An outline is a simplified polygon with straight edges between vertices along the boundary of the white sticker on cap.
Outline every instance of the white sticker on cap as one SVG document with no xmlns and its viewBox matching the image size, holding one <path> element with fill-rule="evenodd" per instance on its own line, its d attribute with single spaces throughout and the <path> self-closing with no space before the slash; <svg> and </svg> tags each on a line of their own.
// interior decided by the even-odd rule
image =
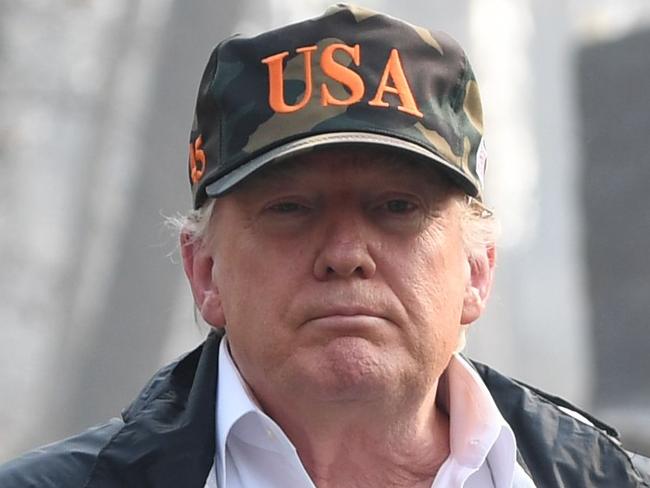
<svg viewBox="0 0 650 488">
<path fill-rule="evenodd" d="M 484 179 L 487 166 L 487 158 L 488 160 L 486 144 L 484 138 L 482 138 L 477 152 L 476 161 L 476 172 L 480 182 L 481 186 L 484 186 Z"/>
</svg>

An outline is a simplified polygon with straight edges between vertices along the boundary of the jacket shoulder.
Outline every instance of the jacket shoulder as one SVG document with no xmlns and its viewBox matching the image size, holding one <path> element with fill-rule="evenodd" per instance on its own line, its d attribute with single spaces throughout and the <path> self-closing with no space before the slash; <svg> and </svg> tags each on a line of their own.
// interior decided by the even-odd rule
<svg viewBox="0 0 650 488">
<path fill-rule="evenodd" d="M 647 487 L 650 486 L 650 458 L 634 452 L 626 451 L 627 454 L 630 458 L 632 463 L 635 467 L 638 472 L 642 475 Z"/>
<path fill-rule="evenodd" d="M 101 451 L 124 425 L 123 420 L 115 418 L 105 424 L 91 428 L 77 435 L 55 443 L 44 446 L 29 452 L 5 464 L 0 467 L 0 487 L 5 488 L 59 488 L 64 486 L 68 488 L 81 488 L 85 487 Z"/>
<path fill-rule="evenodd" d="M 583 486 L 650 487 L 650 461 L 642 456 L 625 451 L 620 443 L 618 431 L 563 399 L 526 384 L 503 375 L 483 364 L 471 361 L 486 385 L 503 416 L 515 434 L 520 461 L 538 486 Z"/>
<path fill-rule="evenodd" d="M 0 467 L 0 488 L 111 488 L 138 487 L 175 488 L 180 487 L 202 488 L 213 462 L 215 425 L 214 418 L 218 347 L 221 334 L 209 334 L 204 344 L 158 371 L 140 393 L 134 402 L 122 411 L 121 417 L 64 440 L 34 450 Z"/>
<path fill-rule="evenodd" d="M 169 383 L 176 369 L 197 352 L 193 351 L 163 367 L 152 377 L 132 403 L 122 411 L 121 418 L 115 418 L 66 439 L 34 449 L 5 464 L 0 467 L 0 488 L 61 488 L 84 488 L 96 485 L 97 466 L 102 465 L 101 459 L 114 441 L 119 437 L 128 424 L 159 397 L 165 397 L 164 402 L 168 402 L 171 390 Z M 189 360 L 191 369 L 194 361 Z"/>
</svg>

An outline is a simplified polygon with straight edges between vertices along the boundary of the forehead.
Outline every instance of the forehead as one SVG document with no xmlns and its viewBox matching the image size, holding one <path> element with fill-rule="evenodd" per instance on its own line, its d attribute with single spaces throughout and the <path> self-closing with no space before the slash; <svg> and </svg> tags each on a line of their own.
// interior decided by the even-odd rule
<svg viewBox="0 0 650 488">
<path fill-rule="evenodd" d="M 373 178 L 383 178 L 394 181 L 406 181 L 411 180 L 435 186 L 438 190 L 450 188 L 455 186 L 444 173 L 429 162 L 427 163 L 401 152 L 362 146 L 351 146 L 315 150 L 307 152 L 269 164 L 246 180 L 245 186 L 256 187 L 272 186 L 278 182 L 302 181 L 311 177 L 315 179 L 326 175 L 330 175 L 349 180 L 369 181 Z"/>
</svg>

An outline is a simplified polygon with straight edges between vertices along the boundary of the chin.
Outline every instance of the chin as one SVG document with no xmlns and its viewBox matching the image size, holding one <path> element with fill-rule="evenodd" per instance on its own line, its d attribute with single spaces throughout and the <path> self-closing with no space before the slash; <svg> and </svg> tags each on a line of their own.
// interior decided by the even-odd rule
<svg viewBox="0 0 650 488">
<path fill-rule="evenodd" d="M 327 399 L 335 401 L 370 399 L 378 395 L 385 395 L 388 390 L 393 390 L 398 379 L 391 356 L 387 351 L 363 338 L 357 337 L 341 337 L 330 341 L 327 345 L 321 347 L 318 353 L 311 352 L 308 362 L 302 370 L 302 374 L 309 375 L 309 379 L 302 377 L 301 381 L 314 386 L 317 394 L 323 399 Z"/>
</svg>

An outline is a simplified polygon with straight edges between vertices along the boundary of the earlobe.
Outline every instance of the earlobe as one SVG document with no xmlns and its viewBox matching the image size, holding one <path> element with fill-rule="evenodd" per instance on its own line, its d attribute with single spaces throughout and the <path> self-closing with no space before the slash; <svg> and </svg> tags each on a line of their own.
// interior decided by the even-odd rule
<svg viewBox="0 0 650 488">
<path fill-rule="evenodd" d="M 461 318 L 461 325 L 469 325 L 480 317 L 484 308 L 484 303 L 477 287 L 471 286 L 466 286 L 465 295 L 463 302 L 463 308 Z"/>
<path fill-rule="evenodd" d="M 223 327 L 226 323 L 218 287 L 213 277 L 214 260 L 204 245 L 203 241 L 195 238 L 186 231 L 182 231 L 180 238 L 181 253 L 185 272 L 190 284 L 195 303 L 204 321 L 215 328 Z"/>
<path fill-rule="evenodd" d="M 469 280 L 466 286 L 461 317 L 461 324 L 466 325 L 470 324 L 478 319 L 482 314 L 491 290 L 493 280 L 496 252 L 495 247 L 491 246 L 486 248 L 484 253 L 475 255 L 468 258 L 468 262 L 470 267 L 470 275 Z"/>
</svg>

